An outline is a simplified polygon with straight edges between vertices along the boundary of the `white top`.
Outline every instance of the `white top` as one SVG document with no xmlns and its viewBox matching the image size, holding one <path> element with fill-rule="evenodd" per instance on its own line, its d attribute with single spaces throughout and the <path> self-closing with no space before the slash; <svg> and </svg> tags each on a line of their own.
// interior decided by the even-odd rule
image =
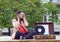
<svg viewBox="0 0 60 42">
<path fill-rule="evenodd" d="M 20 22 L 15 20 L 17 19 L 13 19 L 12 22 L 14 28 L 18 28 L 20 24 L 18 23 Z M 28 23 L 26 19 L 24 19 L 24 25 L 27 26 L 28 26 Z"/>
</svg>

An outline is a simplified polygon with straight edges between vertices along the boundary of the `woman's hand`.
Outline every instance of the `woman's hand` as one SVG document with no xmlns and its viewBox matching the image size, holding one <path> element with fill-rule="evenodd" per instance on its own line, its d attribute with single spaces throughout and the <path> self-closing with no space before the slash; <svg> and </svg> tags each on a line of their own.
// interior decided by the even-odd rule
<svg viewBox="0 0 60 42">
<path fill-rule="evenodd" d="M 20 20 L 18 16 L 17 15 L 18 23 Z"/>
<path fill-rule="evenodd" d="M 24 26 L 28 26 L 28 23 L 24 15 Z"/>
<path fill-rule="evenodd" d="M 23 19 L 27 18 L 25 16 L 25 15 L 25 13 Z"/>
</svg>

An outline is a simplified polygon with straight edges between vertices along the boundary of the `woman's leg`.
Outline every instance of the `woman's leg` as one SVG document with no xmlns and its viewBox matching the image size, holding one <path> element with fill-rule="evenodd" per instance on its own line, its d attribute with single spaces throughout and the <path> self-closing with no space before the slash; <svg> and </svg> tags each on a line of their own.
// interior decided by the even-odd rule
<svg viewBox="0 0 60 42">
<path fill-rule="evenodd" d="M 35 34 L 35 32 L 34 31 L 30 31 L 26 33 L 25 39 L 33 39 L 33 37 Z"/>
<path fill-rule="evenodd" d="M 19 31 L 17 31 L 15 35 L 15 39 L 20 39 L 20 36 L 22 36 L 23 38 L 24 34 Z"/>
</svg>

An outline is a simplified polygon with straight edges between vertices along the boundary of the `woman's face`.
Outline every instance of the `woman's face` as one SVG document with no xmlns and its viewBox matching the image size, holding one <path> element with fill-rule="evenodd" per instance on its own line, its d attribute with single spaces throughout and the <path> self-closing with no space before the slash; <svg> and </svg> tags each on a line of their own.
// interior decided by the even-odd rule
<svg viewBox="0 0 60 42">
<path fill-rule="evenodd" d="M 19 18 L 23 19 L 21 18 L 23 18 L 25 14 L 22 12 L 19 14 Z"/>
</svg>

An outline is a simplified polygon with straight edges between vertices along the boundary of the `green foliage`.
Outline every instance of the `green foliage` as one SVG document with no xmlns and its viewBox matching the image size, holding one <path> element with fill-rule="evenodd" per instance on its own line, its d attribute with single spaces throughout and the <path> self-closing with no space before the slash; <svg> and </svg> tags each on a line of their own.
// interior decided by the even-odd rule
<svg viewBox="0 0 60 42">
<path fill-rule="evenodd" d="M 22 10 L 25 12 L 26 15 L 26 17 L 29 23 L 29 27 L 33 27 L 33 26 L 35 22 L 39 21 L 38 22 L 42 22 L 43 21 L 43 15 L 46 14 L 47 11 L 46 11 L 45 7 L 48 8 L 48 11 L 51 12 L 53 10 L 53 13 L 58 12 L 56 11 L 56 6 L 55 5 L 52 5 L 53 4 L 49 5 L 51 3 L 44 5 L 40 2 L 40 0 L 0 0 L 0 28 L 7 27 L 9 28 L 12 27 L 12 22 L 11 22 L 13 18 L 15 18 L 15 15 L 17 11 Z M 52 6 L 51 5 L 52 5 Z M 51 6 L 51 7 L 50 7 Z M 52 8 L 52 9 L 51 9 Z"/>
<path fill-rule="evenodd" d="M 57 14 L 60 14 L 60 9 L 56 6 L 58 5 L 51 2 L 48 3 L 44 4 L 45 8 L 46 8 L 49 15 L 51 15 L 49 20 L 52 22 L 57 22 L 58 18 Z"/>
<path fill-rule="evenodd" d="M 52 13 L 50 14 L 54 14 L 58 13 L 56 14 L 60 13 L 59 11 L 60 11 L 56 4 L 50 2 L 45 4 L 44 3 L 45 9 L 46 7 L 49 14 Z"/>
</svg>

